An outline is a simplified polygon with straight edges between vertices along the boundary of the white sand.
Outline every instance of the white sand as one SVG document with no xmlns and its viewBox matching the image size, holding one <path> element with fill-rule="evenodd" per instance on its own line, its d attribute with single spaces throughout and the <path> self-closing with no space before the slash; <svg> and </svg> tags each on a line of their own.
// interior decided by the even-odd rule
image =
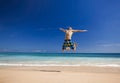
<svg viewBox="0 0 120 83">
<path fill-rule="evenodd" d="M 120 69 L 118 68 L 107 68 L 91 67 L 0 67 L 0 83 L 120 83 Z"/>
</svg>

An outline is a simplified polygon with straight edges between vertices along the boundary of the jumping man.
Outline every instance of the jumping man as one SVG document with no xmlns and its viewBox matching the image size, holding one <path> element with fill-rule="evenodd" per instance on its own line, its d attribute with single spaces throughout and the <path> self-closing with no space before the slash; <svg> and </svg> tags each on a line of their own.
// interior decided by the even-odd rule
<svg viewBox="0 0 120 83">
<path fill-rule="evenodd" d="M 64 32 L 65 32 L 65 38 L 62 48 L 63 52 L 65 50 L 70 50 L 70 48 L 75 51 L 76 49 L 76 43 L 71 42 L 71 39 L 74 32 L 86 32 L 88 30 L 73 30 L 72 27 L 68 27 L 68 29 L 67 30 L 62 28 L 59 29 Z"/>
</svg>

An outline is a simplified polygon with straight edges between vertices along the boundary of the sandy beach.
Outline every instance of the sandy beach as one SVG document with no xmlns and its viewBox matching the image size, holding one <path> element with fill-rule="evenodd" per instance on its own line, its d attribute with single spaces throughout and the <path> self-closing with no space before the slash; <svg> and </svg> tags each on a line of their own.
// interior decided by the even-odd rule
<svg viewBox="0 0 120 83">
<path fill-rule="evenodd" d="M 43 67 L 0 67 L 0 83 L 120 83 L 120 68 L 110 67 L 69 67 L 71 66 L 67 67 L 63 66 L 64 67 L 56 66 L 57 67 L 53 66 L 54 67 L 50 66 L 47 66 Z"/>
</svg>

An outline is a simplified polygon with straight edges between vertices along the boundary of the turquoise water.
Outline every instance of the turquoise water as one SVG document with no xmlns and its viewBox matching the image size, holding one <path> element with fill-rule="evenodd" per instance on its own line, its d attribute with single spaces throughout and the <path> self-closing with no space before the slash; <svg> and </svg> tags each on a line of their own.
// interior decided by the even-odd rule
<svg viewBox="0 0 120 83">
<path fill-rule="evenodd" d="M 3 52 L 5 53 L 0 53 L 0 66 L 94 66 L 105 67 L 103 66 L 110 67 L 120 67 L 120 53 L 24 53 L 14 52 L 8 53 L 10 52 Z"/>
</svg>

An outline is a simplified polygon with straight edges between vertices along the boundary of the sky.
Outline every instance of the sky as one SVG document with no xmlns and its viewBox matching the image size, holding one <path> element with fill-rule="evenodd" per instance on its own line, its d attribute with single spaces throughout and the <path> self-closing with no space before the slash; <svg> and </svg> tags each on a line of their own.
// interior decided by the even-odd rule
<svg viewBox="0 0 120 83">
<path fill-rule="evenodd" d="M 65 33 L 59 30 L 61 27 L 66 29 L 70 26 L 74 28 L 72 29 L 88 30 L 88 32 L 80 33 L 74 33 L 72 39 L 72 41 L 77 43 L 78 45 L 76 52 L 80 53 L 103 52 L 109 52 L 120 53 L 120 0 L 0 0 L 0 50 L 1 52 L 5 51 L 9 51 L 32 52 L 61 52 L 62 45 L 64 40 Z"/>
</svg>

